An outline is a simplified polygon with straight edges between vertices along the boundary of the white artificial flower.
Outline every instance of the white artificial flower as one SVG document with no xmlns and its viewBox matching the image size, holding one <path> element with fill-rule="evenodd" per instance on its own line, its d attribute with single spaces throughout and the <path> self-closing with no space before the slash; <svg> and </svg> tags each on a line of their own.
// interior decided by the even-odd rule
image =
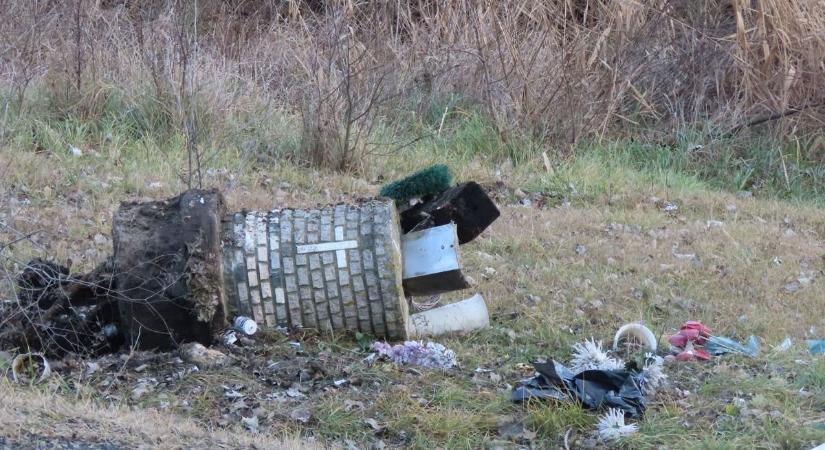
<svg viewBox="0 0 825 450">
<path fill-rule="evenodd" d="M 571 370 L 575 373 L 579 373 L 585 370 L 621 370 L 625 368 L 625 363 L 619 359 L 611 357 L 602 349 L 601 341 L 596 341 L 591 339 L 573 345 L 573 353 L 570 365 Z"/>
<path fill-rule="evenodd" d="M 650 395 L 655 394 L 656 390 L 661 387 L 664 386 L 667 381 L 667 376 L 664 372 L 663 367 L 663 358 L 651 353 L 645 353 L 645 362 L 642 371 L 642 387 L 644 395 Z"/>
<path fill-rule="evenodd" d="M 623 411 L 616 408 L 610 408 L 606 413 L 600 416 L 597 425 L 597 431 L 599 438 L 605 441 L 612 441 L 634 434 L 639 430 L 637 424 L 626 424 Z"/>
</svg>

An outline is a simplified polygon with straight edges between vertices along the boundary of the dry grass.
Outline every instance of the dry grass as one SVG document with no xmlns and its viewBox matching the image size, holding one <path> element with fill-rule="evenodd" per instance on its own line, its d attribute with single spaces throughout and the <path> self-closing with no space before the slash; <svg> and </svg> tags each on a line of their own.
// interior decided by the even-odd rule
<svg viewBox="0 0 825 450">
<path fill-rule="evenodd" d="M 70 398 L 42 389 L 20 388 L 2 380 L 0 384 L 0 393 L 4 400 L 0 412 L 0 420 L 4 425 L 0 433 L 3 444 L 23 447 L 38 442 L 52 442 L 98 444 L 105 443 L 131 448 L 154 448 L 183 449 L 206 448 L 251 448 L 289 450 L 317 449 L 324 448 L 317 444 L 304 440 L 257 435 L 253 435 L 241 429 L 211 429 L 198 424 L 188 418 L 146 409 L 137 410 L 121 407 L 103 405 L 87 399 Z"/>
<path fill-rule="evenodd" d="M 0 45 L 3 136 L 29 127 L 28 116 L 43 120 L 76 117 L 127 124 L 138 137 L 153 133 L 164 143 L 178 132 L 199 163 L 206 163 L 229 146 L 266 158 L 287 158 L 299 163 L 351 170 L 368 166 L 370 155 L 402 150 L 412 141 L 438 132 L 469 111 L 480 111 L 510 153 L 569 152 L 571 143 L 642 129 L 665 133 L 647 135 L 666 142 L 674 131 L 697 125 L 716 135 L 747 129 L 750 124 L 787 116 L 778 129 L 783 136 L 805 136 L 806 125 L 821 125 L 823 58 L 825 54 L 825 12 L 820 1 L 759 0 L 755 2 L 710 0 L 665 2 L 577 0 L 537 3 L 523 0 L 377 3 L 286 1 L 129 3 L 117 1 L 27 2 L 5 0 Z M 284 145 L 284 127 L 301 129 L 298 145 Z M 286 122 L 273 111 L 291 118 Z"/>
</svg>

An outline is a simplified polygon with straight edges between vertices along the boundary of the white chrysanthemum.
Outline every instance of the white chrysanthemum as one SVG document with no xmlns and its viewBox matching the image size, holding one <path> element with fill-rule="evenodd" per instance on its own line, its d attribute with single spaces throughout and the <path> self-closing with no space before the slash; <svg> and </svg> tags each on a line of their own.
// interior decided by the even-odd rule
<svg viewBox="0 0 825 450">
<path fill-rule="evenodd" d="M 667 376 L 664 372 L 663 367 L 663 358 L 651 353 L 645 353 L 645 362 L 642 371 L 642 387 L 644 395 L 653 395 L 656 391 L 658 389 L 666 384 L 667 380 Z"/>
<path fill-rule="evenodd" d="M 590 339 L 573 345 L 573 353 L 570 365 L 571 370 L 576 373 L 586 370 L 620 370 L 624 368 L 625 363 L 619 359 L 611 357 L 603 350 L 601 342 Z"/>
<path fill-rule="evenodd" d="M 623 411 L 615 408 L 610 408 L 606 413 L 600 416 L 597 425 L 597 431 L 599 438 L 605 441 L 613 441 L 631 435 L 638 431 L 638 426 L 635 424 L 626 424 Z"/>
</svg>

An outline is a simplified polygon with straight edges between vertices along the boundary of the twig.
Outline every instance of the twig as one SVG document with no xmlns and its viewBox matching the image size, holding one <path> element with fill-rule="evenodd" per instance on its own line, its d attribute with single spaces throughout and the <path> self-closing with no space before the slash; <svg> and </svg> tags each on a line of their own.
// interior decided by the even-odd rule
<svg viewBox="0 0 825 450">
<path fill-rule="evenodd" d="M 42 230 L 37 230 L 33 232 L 16 239 L 15 239 L 4 244 L 0 245 L 0 252 L 4 251 L 7 247 L 10 247 L 15 244 L 22 241 L 30 239 L 33 236 L 39 233 L 44 230 L 40 229 Z"/>
<path fill-rule="evenodd" d="M 817 103 L 798 107 L 793 107 L 767 116 L 752 120 L 744 124 L 738 125 L 731 130 L 729 134 L 734 134 L 745 128 L 748 128 L 762 124 L 766 122 L 773 121 L 797 114 L 806 110 L 813 109 L 825 106 L 825 102 Z"/>
</svg>

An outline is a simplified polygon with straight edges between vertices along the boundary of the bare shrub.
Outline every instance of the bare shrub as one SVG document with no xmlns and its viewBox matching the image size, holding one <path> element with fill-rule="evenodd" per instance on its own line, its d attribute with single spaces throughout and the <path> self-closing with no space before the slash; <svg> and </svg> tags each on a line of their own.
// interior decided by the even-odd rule
<svg viewBox="0 0 825 450">
<path fill-rule="evenodd" d="M 30 8 L 17 1 L 5 0 L 0 57 L 3 89 L 21 104 L 33 86 L 48 88 L 51 111 L 88 117 L 110 114 L 144 118 L 148 128 L 168 123 L 170 132 L 185 135 L 194 159 L 190 175 L 208 147 L 239 145 L 272 153 L 272 157 L 343 170 L 357 169 L 367 154 L 396 150 L 411 137 L 401 122 L 413 123 L 429 110 L 439 117 L 425 124 L 440 131 L 452 111 L 447 99 L 458 98 L 484 115 L 504 145 L 518 146 L 527 141 L 539 149 L 565 150 L 578 140 L 614 136 L 629 128 L 668 132 L 708 123 L 720 133 L 745 130 L 755 124 L 781 124 L 777 130 L 787 136 L 819 123 L 825 96 L 819 82 L 825 74 L 825 6 L 816 0 L 733 0 L 657 0 L 650 2 L 583 0 L 536 2 L 523 0 L 434 2 L 268 1 L 131 2 L 111 1 L 36 2 Z M 301 118 L 301 145 L 288 151 L 272 143 L 281 135 L 251 117 L 275 111 Z"/>
</svg>

